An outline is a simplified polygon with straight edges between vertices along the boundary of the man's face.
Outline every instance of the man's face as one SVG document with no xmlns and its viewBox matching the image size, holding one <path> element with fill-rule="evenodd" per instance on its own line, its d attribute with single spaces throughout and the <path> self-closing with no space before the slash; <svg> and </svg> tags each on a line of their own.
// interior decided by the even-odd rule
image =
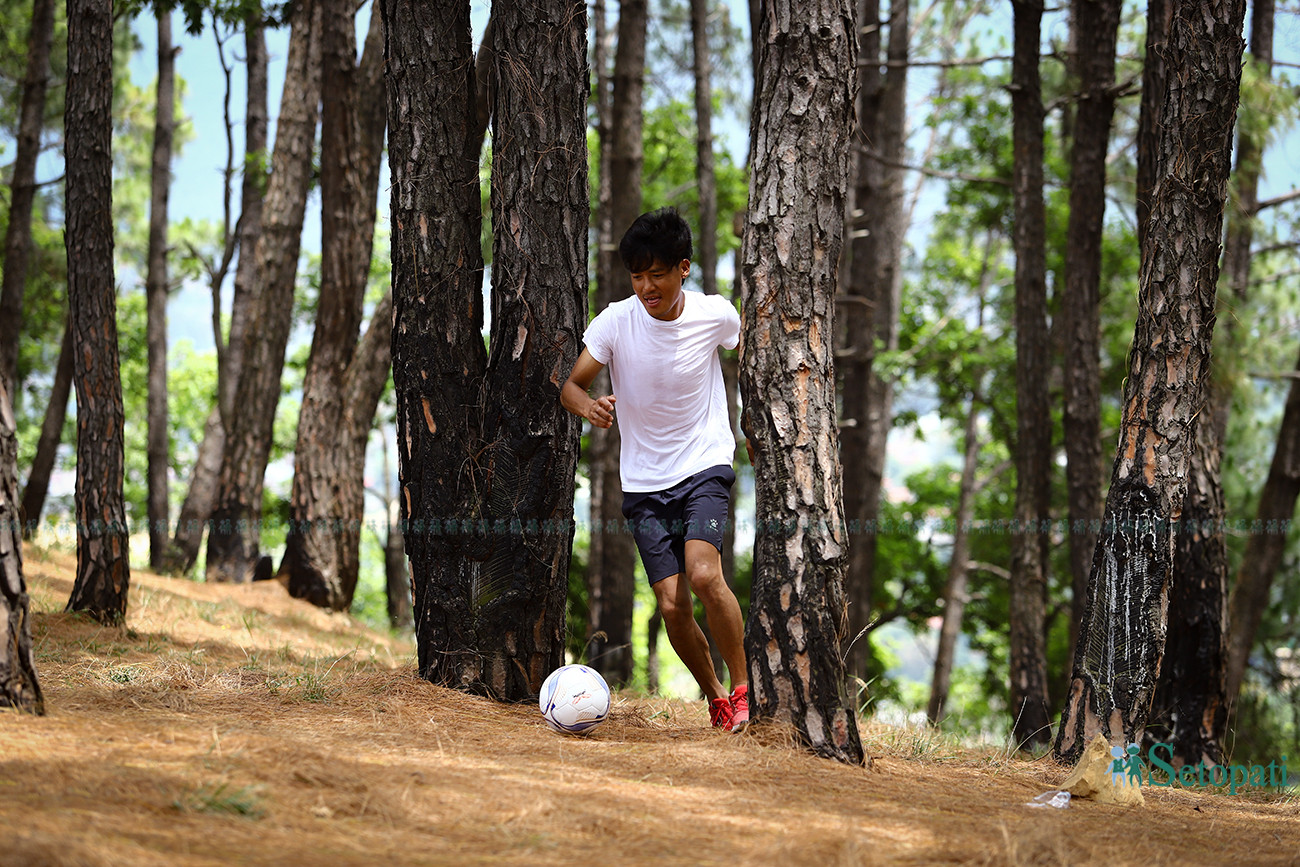
<svg viewBox="0 0 1300 867">
<path fill-rule="evenodd" d="M 683 259 L 678 264 L 670 265 L 655 261 L 645 270 L 631 273 L 632 289 L 649 314 L 654 318 L 666 321 L 675 320 L 681 313 L 683 307 L 682 286 L 684 279 L 689 275 L 690 263 L 688 259 Z"/>
</svg>

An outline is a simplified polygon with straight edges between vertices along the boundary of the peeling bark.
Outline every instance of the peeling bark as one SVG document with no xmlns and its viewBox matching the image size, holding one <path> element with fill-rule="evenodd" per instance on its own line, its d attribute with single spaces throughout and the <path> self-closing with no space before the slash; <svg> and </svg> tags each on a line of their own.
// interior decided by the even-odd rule
<svg viewBox="0 0 1300 867">
<path fill-rule="evenodd" d="M 16 461 L 17 449 L 16 426 L 4 378 L 0 376 L 0 621 L 3 631 L 0 635 L 0 707 L 10 707 L 37 714 L 44 714 L 44 702 L 33 660 L 30 621 L 30 603 L 23 578 L 21 540 L 21 525 L 18 512 Z"/>
<path fill-rule="evenodd" d="M 757 530 L 752 598 L 745 643 L 750 669 L 752 715 L 791 724 L 808 747 L 820 755 L 853 764 L 864 762 L 854 709 L 847 692 L 840 649 L 845 613 L 843 586 L 847 540 L 842 504 L 833 365 L 833 307 L 842 238 L 853 112 L 853 73 L 856 67 L 855 13 L 851 0 L 826 0 L 798 5 L 782 0 L 765 5 L 758 37 L 761 51 L 751 127 L 749 213 L 741 251 L 743 312 L 741 381 L 746 421 L 756 458 Z"/>
<path fill-rule="evenodd" d="M 1182 515 L 1194 440 L 1193 420 L 1204 407 L 1214 324 L 1219 245 L 1228 180 L 1231 136 L 1237 110 L 1245 0 L 1218 0 L 1208 3 L 1175 0 L 1169 4 L 1171 24 L 1165 58 L 1169 69 L 1181 71 L 1163 93 L 1156 179 L 1140 283 L 1139 310 L 1129 362 L 1120 435 L 1101 532 L 1090 575 L 1086 609 L 1067 702 L 1053 751 L 1060 760 L 1075 761 L 1098 732 L 1115 744 L 1142 740 L 1164 648 L 1175 523 Z"/>
</svg>

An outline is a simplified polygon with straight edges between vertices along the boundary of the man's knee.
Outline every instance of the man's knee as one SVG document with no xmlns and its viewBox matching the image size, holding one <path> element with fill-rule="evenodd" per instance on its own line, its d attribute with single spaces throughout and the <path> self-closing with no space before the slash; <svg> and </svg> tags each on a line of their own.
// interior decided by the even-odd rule
<svg viewBox="0 0 1300 867">
<path fill-rule="evenodd" d="M 722 573 L 720 561 L 715 557 L 702 556 L 688 561 L 687 566 L 687 573 L 691 586 L 695 593 L 703 599 L 719 595 L 727 588 Z"/>
</svg>

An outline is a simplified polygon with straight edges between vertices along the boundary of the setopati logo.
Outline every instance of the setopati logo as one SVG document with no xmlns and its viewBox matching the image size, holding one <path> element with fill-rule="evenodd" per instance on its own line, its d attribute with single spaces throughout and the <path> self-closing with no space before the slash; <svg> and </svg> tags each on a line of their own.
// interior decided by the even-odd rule
<svg viewBox="0 0 1300 867">
<path fill-rule="evenodd" d="M 1144 762 L 1139 744 L 1131 743 L 1126 749 L 1117 745 L 1110 748 L 1114 760 L 1111 764 L 1112 779 L 1116 784 L 1145 785 L 1156 787 L 1180 786 L 1184 788 L 1211 786 L 1228 788 L 1230 794 L 1235 794 L 1243 787 L 1280 789 L 1288 784 L 1288 772 L 1285 755 L 1267 765 L 1220 764 L 1208 766 L 1203 762 L 1175 767 L 1172 762 L 1173 750 L 1169 743 L 1157 743 L 1151 746 Z"/>
</svg>

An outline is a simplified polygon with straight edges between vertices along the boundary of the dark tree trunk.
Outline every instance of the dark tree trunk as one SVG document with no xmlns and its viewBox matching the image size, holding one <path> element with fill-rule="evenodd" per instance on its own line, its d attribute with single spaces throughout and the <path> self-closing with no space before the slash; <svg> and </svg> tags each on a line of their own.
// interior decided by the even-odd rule
<svg viewBox="0 0 1300 867">
<path fill-rule="evenodd" d="M 841 370 L 843 428 L 841 432 L 845 485 L 845 513 L 851 530 L 847 570 L 848 628 L 848 673 L 869 680 L 870 638 L 853 641 L 870 623 L 877 545 L 876 523 L 879 513 L 888 435 L 892 424 L 893 383 L 874 366 L 876 352 L 897 350 L 902 273 L 900 266 L 905 225 L 903 177 L 897 166 L 904 160 L 906 128 L 906 64 L 909 53 L 909 4 L 904 0 L 891 0 L 887 49 L 888 71 L 881 73 L 881 63 L 863 63 L 855 70 L 859 80 L 857 145 L 846 303 L 843 308 L 845 345 Z M 861 56 L 874 60 L 881 57 L 880 2 L 859 2 L 859 14 L 865 28 L 859 37 Z"/>
<path fill-rule="evenodd" d="M 1256 512 L 1251 541 L 1237 575 L 1229 604 L 1226 694 L 1229 704 L 1234 703 L 1239 693 L 1259 626 L 1268 605 L 1273 580 L 1282 564 L 1288 534 L 1300 494 L 1300 358 L 1297 358 L 1295 377 L 1291 382 L 1273 456 Z"/>
<path fill-rule="evenodd" d="M 857 55 L 855 11 L 851 0 L 821 0 L 796 6 L 788 0 L 765 4 L 759 39 L 761 51 L 751 125 L 749 215 L 742 243 L 742 383 L 746 424 L 756 455 L 757 527 L 752 596 L 745 643 L 750 667 L 751 709 L 755 716 L 790 723 L 807 745 L 820 755 L 859 765 L 864 759 L 853 705 L 847 693 L 840 650 L 845 616 L 844 585 L 847 538 L 842 506 L 833 361 L 833 317 L 853 123 L 853 76 Z"/>
<path fill-rule="evenodd" d="M 11 182 L 8 221 L 5 238 L 3 275 L 0 284 L 0 378 L 8 383 L 11 400 L 18 391 L 17 364 L 23 319 L 22 307 L 28 263 L 32 243 L 31 217 L 36 187 L 35 170 L 39 153 L 54 24 L 55 0 L 34 0 L 28 44 L 27 68 L 23 84 Z"/>
<path fill-rule="evenodd" d="M 387 535 L 385 541 L 385 568 L 387 612 L 390 624 L 393 628 L 409 630 L 412 626 L 412 597 L 410 577 L 403 539 L 403 532 L 400 507 L 396 499 L 389 503 Z"/>
<path fill-rule="evenodd" d="M 1084 606 L 1089 568 L 1101 518 L 1103 469 L 1100 390 L 1100 289 L 1106 182 L 1106 160 L 1114 109 L 1114 70 L 1121 0 L 1072 0 L 1072 31 L 1078 43 L 1088 47 L 1079 58 L 1079 94 L 1072 145 L 1069 214 L 1065 252 L 1065 288 L 1062 303 L 1064 350 L 1064 386 L 1063 439 L 1067 460 L 1068 511 L 1072 600 L 1068 659 L 1072 659 Z"/>
<path fill-rule="evenodd" d="M 0 377 L 0 621 L 3 625 L 3 633 L 0 637 L 0 707 L 8 707 L 38 714 L 44 714 L 44 703 L 33 660 L 29 601 L 23 577 L 20 522 L 18 510 L 16 461 L 17 453 L 16 426 L 4 379 Z"/>
<path fill-rule="evenodd" d="M 364 450 L 375 407 L 387 377 L 392 315 L 369 345 L 381 357 L 361 359 L 361 363 L 382 362 L 376 389 L 360 389 L 374 400 L 349 403 L 348 386 L 362 386 L 352 378 L 373 240 L 384 113 L 372 109 L 382 104 L 380 16 L 372 16 L 366 53 L 359 67 L 356 58 L 354 3 L 349 0 L 324 0 L 322 47 L 322 267 L 317 317 L 304 385 L 298 428 L 288 536 L 280 573 L 287 575 L 290 594 L 321 607 L 344 611 L 351 606 L 359 571 L 360 529 L 364 511 Z M 360 436 L 360 454 L 354 445 Z"/>
<path fill-rule="evenodd" d="M 646 0 L 628 0 L 620 5 L 611 99 L 607 114 L 608 126 L 601 127 L 601 161 L 608 170 L 608 190 L 602 175 L 600 206 L 605 210 L 596 218 L 601 239 L 597 254 L 596 313 L 630 294 L 630 283 L 617 254 L 618 240 L 642 210 L 642 114 L 648 13 Z M 614 686 L 629 683 L 633 675 L 632 625 L 635 584 L 635 552 L 632 536 L 623 529 L 619 433 L 616 426 L 608 429 L 592 428 L 589 434 L 589 467 L 591 482 L 591 530 L 587 569 L 589 604 L 589 662 Z M 595 386 L 596 393 L 609 393 L 608 373 L 603 370 Z"/>
<path fill-rule="evenodd" d="M 104 623 L 119 623 L 126 615 L 129 578 L 129 543 L 123 499 L 124 419 L 117 339 L 111 208 L 112 62 L 112 10 L 110 0 L 71 0 L 68 5 L 68 76 L 65 115 L 67 250 L 70 324 L 74 343 L 74 378 L 77 396 L 77 471 L 75 493 L 78 547 L 77 575 L 67 609 L 85 611 Z"/>
<path fill-rule="evenodd" d="M 167 393 L 167 305 L 169 290 L 167 255 L 168 206 L 175 121 L 174 56 L 171 28 L 171 14 L 169 10 L 157 13 L 158 75 L 152 160 L 151 195 L 146 284 L 148 375 L 147 402 L 147 515 L 149 530 L 149 560 L 151 570 L 160 571 L 166 568 L 169 524 L 169 470 L 170 457 Z"/>
<path fill-rule="evenodd" d="M 1189 484 L 1175 548 L 1168 615 L 1169 631 L 1146 740 L 1172 743 L 1174 762 L 1215 764 L 1222 761 L 1229 698 L 1226 689 L 1227 648 L 1225 635 L 1227 554 L 1223 528 L 1224 510 L 1220 465 L 1235 379 L 1231 374 L 1232 360 L 1240 357 L 1237 308 L 1247 301 L 1262 141 L 1258 133 L 1247 126 L 1238 127 L 1234 206 L 1228 209 L 1223 261 L 1224 279 L 1232 295 L 1221 294 L 1217 303 L 1231 305 L 1219 328 L 1219 358 L 1229 358 L 1229 364 L 1215 364 L 1208 394 L 1208 408 L 1197 417 L 1197 446 L 1189 471 Z M 1271 74 L 1274 4 L 1271 0 L 1257 0 L 1253 5 L 1250 52 L 1265 77 Z"/>
<path fill-rule="evenodd" d="M 1014 0 L 1015 30 L 1012 84 L 1014 171 L 1015 322 L 1016 340 L 1017 436 L 1015 455 L 1017 472 L 1016 529 L 1012 539 L 1009 622 L 1010 707 L 1015 741 L 1021 748 L 1050 742 L 1044 625 L 1046 604 L 1048 535 L 1052 453 L 1048 377 L 1050 362 L 1048 342 L 1043 184 L 1043 149 L 1044 119 L 1039 72 L 1040 27 L 1043 8 L 1042 0 Z"/>
<path fill-rule="evenodd" d="M 219 367 L 217 404 L 210 413 L 190 476 L 190 483 L 180 511 L 172 543 L 170 569 L 187 573 L 196 562 L 204 531 L 217 496 L 226 439 L 226 421 L 232 416 L 249 319 L 256 306 L 255 294 L 261 288 L 257 279 L 255 248 L 261 234 L 265 174 L 260 169 L 268 143 L 268 66 L 262 11 L 256 8 L 245 20 L 247 103 L 245 118 L 245 171 L 241 187 L 241 208 L 238 226 L 239 259 L 236 269 L 229 328 L 224 355 Z"/>
<path fill-rule="evenodd" d="M 1162 100 L 1157 167 L 1140 282 L 1139 310 L 1129 362 L 1120 437 L 1100 535 L 1091 570 L 1085 614 L 1068 698 L 1054 748 L 1057 758 L 1074 762 L 1098 732 L 1115 744 L 1142 740 L 1165 644 L 1167 599 L 1174 547 L 1173 523 L 1182 513 L 1195 438 L 1187 435 L 1197 414 L 1204 408 L 1214 322 L 1219 247 L 1240 78 L 1244 0 L 1218 0 L 1208 3 L 1172 0 L 1165 63 L 1181 75 L 1167 84 Z"/>
<path fill-rule="evenodd" d="M 468 673 L 476 658 L 475 623 L 470 619 L 465 598 L 478 564 L 470 558 L 473 536 L 460 531 L 477 508 L 475 455 L 481 438 L 481 387 L 487 361 L 482 338 L 481 210 L 472 51 L 468 0 L 424 4 L 406 0 L 382 0 L 387 78 L 392 230 L 393 370 L 397 410 L 400 492 L 406 547 L 411 566 L 414 613 L 421 676 L 437 682 L 462 686 L 461 671 Z"/>
<path fill-rule="evenodd" d="M 960 634 L 967 594 L 969 550 L 970 546 L 969 530 L 973 513 L 975 478 L 980 446 L 978 438 L 978 404 L 972 394 L 964 432 L 964 454 L 957 507 L 954 516 L 953 548 L 948 566 L 947 579 L 943 596 L 943 614 L 927 711 L 927 721 L 936 726 L 943 719 L 948 698 L 956 646 Z"/>
<path fill-rule="evenodd" d="M 1212 414 L 1203 412 L 1195 421 L 1196 443 L 1189 461 L 1187 488 L 1175 541 L 1171 579 L 1168 594 L 1168 627 L 1163 655 L 1145 735 L 1148 743 L 1170 743 L 1175 766 L 1205 763 L 1208 768 L 1222 762 L 1227 709 L 1224 693 L 1225 652 L 1224 619 L 1226 576 L 1226 546 L 1222 523 L 1224 510 L 1220 473 L 1221 444 Z"/>
<path fill-rule="evenodd" d="M 66 324 L 40 435 L 30 469 L 27 484 L 23 492 L 21 513 L 25 522 L 24 535 L 30 535 L 38 525 L 48 491 L 51 476 L 61 441 L 73 379 L 73 355 L 72 332 Z"/>
<path fill-rule="evenodd" d="M 259 556 L 263 477 L 269 456 L 286 346 L 292 323 L 293 300 L 304 213 L 311 179 L 312 159 L 320 97 L 320 5 L 308 0 L 299 5 L 293 22 L 270 180 L 263 208 L 263 230 L 255 248 L 257 289 L 249 323 L 258 326 L 246 332 L 230 427 L 227 431 L 220 483 L 209 529 L 206 568 L 208 581 L 250 581 Z"/>
<path fill-rule="evenodd" d="M 1148 229 L 1150 224 L 1151 203 L 1157 178 L 1160 143 L 1160 116 L 1167 86 L 1168 66 L 1166 57 L 1171 21 L 1171 0 L 1147 0 L 1147 26 L 1137 141 L 1136 196 L 1136 212 L 1139 247 L 1144 261 L 1149 255 Z"/>
<path fill-rule="evenodd" d="M 703 291 L 707 294 L 717 294 L 717 272 L 718 262 L 717 239 L 717 197 L 713 150 L 711 64 L 708 34 L 709 0 L 690 0 L 693 51 L 694 97 L 697 126 L 696 145 L 696 171 L 699 206 L 700 235 L 698 239 L 696 260 L 700 271 Z"/>
<path fill-rule="evenodd" d="M 573 495 L 581 422 L 560 405 L 560 387 L 578 357 L 586 314 L 589 205 L 585 115 L 588 92 L 586 5 L 582 0 L 545 0 L 530 7 L 510 6 L 498 16 L 494 48 L 499 58 L 493 117 L 492 209 L 494 230 L 491 345 L 484 402 L 484 516 L 490 523 L 490 550 L 469 600 L 479 626 L 480 683 L 494 694 L 513 701 L 535 694 L 545 676 L 563 661 L 565 600 L 573 531 Z"/>
</svg>

